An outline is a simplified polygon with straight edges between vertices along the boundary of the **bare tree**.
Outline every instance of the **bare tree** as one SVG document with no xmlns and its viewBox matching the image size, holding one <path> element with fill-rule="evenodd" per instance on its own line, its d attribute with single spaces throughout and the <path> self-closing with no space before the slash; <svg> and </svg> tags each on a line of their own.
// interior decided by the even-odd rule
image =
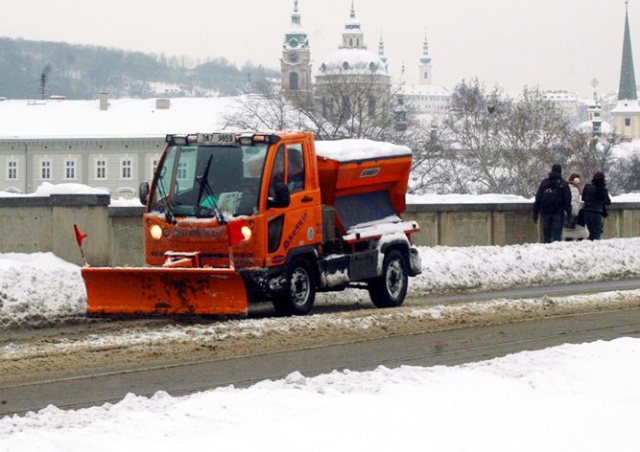
<svg viewBox="0 0 640 452">
<path fill-rule="evenodd" d="M 612 164 L 610 171 L 610 174 L 607 176 L 608 184 L 612 193 L 621 193 L 640 192 L 640 153 L 637 152 L 620 158 Z"/>
<path fill-rule="evenodd" d="M 252 93 L 246 93 L 239 97 L 238 108 L 225 116 L 225 122 L 227 127 L 251 130 L 274 130 L 297 129 L 305 128 L 302 113 L 291 104 L 280 88 L 266 83 L 254 85 Z"/>
<path fill-rule="evenodd" d="M 394 117 L 391 110 L 392 95 L 388 75 L 378 73 L 376 68 L 351 68 L 347 69 L 333 68 L 326 69 L 317 78 L 317 83 L 315 95 L 315 104 L 310 116 L 320 118 L 324 134 L 329 138 L 364 138 L 379 139 L 394 129 Z"/>
<path fill-rule="evenodd" d="M 598 171 L 609 172 L 613 164 L 613 149 L 615 145 L 615 133 L 611 134 L 611 138 L 605 139 L 588 131 L 577 130 L 571 135 L 573 154 L 570 164 L 587 180 Z"/>
<path fill-rule="evenodd" d="M 507 193 L 530 196 L 534 193 L 540 180 L 553 163 L 566 163 L 571 155 L 569 122 L 538 89 L 525 88 L 517 99 L 508 98 L 498 86 L 488 93 L 477 79 L 470 82 L 462 81 L 456 88 L 452 96 L 452 106 L 443 123 L 452 147 L 449 157 L 449 164 L 453 182 L 451 189 L 456 192 L 471 193 Z"/>
<path fill-rule="evenodd" d="M 452 175 L 454 174 L 450 169 L 448 155 L 451 146 L 444 129 L 436 118 L 431 121 L 430 125 L 424 125 L 420 123 L 412 122 L 397 140 L 411 148 L 413 153 L 413 157 L 410 186 L 410 193 L 423 194 L 429 192 L 449 192 L 454 183 Z"/>
</svg>

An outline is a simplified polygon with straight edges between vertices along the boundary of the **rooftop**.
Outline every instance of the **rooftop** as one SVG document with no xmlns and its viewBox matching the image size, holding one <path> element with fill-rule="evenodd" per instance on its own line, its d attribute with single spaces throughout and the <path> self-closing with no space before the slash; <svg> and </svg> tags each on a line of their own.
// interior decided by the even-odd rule
<svg viewBox="0 0 640 452">
<path fill-rule="evenodd" d="M 224 125 L 225 114 L 232 112 L 238 98 L 221 97 L 219 98 L 173 98 L 157 103 L 157 99 L 109 99 L 107 110 L 100 110 L 100 100 L 64 100 L 60 99 L 38 100 L 0 100 L 0 139 L 24 138 L 109 138 L 132 137 L 163 137 L 168 133 L 188 133 L 221 130 Z"/>
</svg>

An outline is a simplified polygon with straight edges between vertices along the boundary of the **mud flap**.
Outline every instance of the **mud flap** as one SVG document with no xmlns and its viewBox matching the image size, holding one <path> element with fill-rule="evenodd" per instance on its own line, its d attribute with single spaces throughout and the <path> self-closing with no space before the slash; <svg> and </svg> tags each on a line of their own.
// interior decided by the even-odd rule
<svg viewBox="0 0 640 452">
<path fill-rule="evenodd" d="M 223 315 L 245 315 L 248 310 L 248 302 L 247 291 L 242 277 L 232 269 L 192 268 L 135 268 L 83 267 L 82 274 L 87 292 L 87 314 L 200 314 Z"/>
</svg>

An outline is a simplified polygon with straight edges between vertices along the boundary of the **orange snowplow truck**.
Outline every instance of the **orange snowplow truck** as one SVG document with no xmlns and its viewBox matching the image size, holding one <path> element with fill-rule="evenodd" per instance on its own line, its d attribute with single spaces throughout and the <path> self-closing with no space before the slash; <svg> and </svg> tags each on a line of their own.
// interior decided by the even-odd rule
<svg viewBox="0 0 640 452">
<path fill-rule="evenodd" d="M 250 303 L 269 300 L 281 315 L 305 315 L 311 310 L 317 292 L 357 287 L 367 289 L 375 307 L 401 306 L 407 292 L 408 277 L 421 273 L 420 257 L 409 239 L 419 229 L 418 224 L 401 220 L 411 164 L 411 150 L 405 147 L 365 140 L 315 142 L 311 132 L 270 132 L 265 133 L 169 135 L 151 185 L 143 182 L 139 196 L 146 206 L 143 223 L 147 267 L 83 268 L 89 314 L 191 314 L 246 315 Z"/>
</svg>

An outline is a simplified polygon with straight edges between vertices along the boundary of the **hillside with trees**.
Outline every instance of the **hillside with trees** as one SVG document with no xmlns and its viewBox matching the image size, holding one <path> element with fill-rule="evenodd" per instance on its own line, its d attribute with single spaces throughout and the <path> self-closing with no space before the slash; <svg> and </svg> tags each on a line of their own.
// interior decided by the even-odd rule
<svg viewBox="0 0 640 452">
<path fill-rule="evenodd" d="M 63 96 L 68 99 L 95 99 L 100 91 L 106 91 L 115 97 L 192 96 L 225 95 L 237 95 L 253 83 L 264 82 L 267 78 L 280 76 L 278 72 L 248 63 L 238 68 L 223 58 L 200 62 L 191 61 L 185 57 L 173 57 L 94 46 L 16 39 L 0 38 L 0 97 L 38 99 L 54 96 Z"/>
</svg>

